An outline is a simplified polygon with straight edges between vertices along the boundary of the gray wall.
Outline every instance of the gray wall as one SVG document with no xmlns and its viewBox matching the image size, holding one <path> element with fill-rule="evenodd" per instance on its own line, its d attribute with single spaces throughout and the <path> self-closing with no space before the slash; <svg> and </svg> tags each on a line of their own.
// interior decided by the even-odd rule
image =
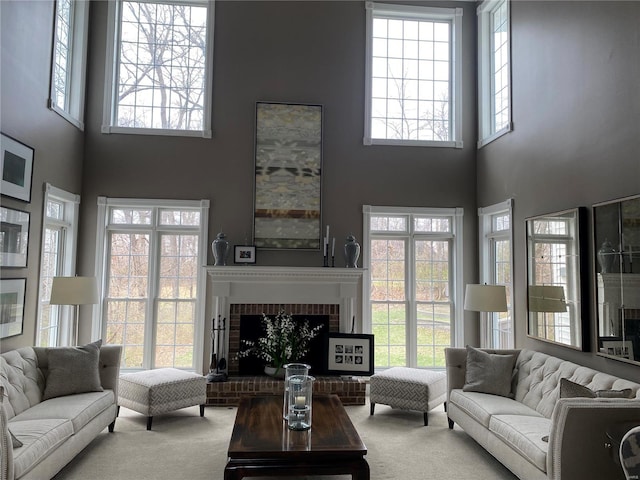
<svg viewBox="0 0 640 480">
<path fill-rule="evenodd" d="M 0 341 L 0 352 L 26 345 L 33 345 L 35 341 L 35 322 L 37 306 L 42 228 L 43 190 L 45 181 L 73 193 L 80 194 L 84 141 L 84 133 L 47 108 L 53 27 L 53 2 L 29 1 L 0 1 L 0 128 L 2 132 L 35 149 L 31 201 L 28 203 L 2 196 L 0 202 L 6 207 L 29 211 L 30 217 L 27 269 L 2 268 L 0 274 L 2 278 L 27 278 L 23 334 Z"/>
<path fill-rule="evenodd" d="M 339 247 L 350 232 L 362 239 L 362 204 L 411 206 L 464 207 L 466 216 L 465 281 L 472 281 L 477 274 L 475 139 L 476 135 L 475 48 L 475 7 L 473 3 L 448 3 L 464 9 L 463 91 L 465 104 L 463 149 L 405 147 L 363 146 L 365 15 L 364 2 L 331 1 L 319 2 L 242 2 L 222 1 L 216 3 L 213 97 L 213 139 L 127 135 L 105 135 L 100 132 L 103 99 L 107 3 L 99 2 L 92 5 L 87 129 L 82 214 L 83 222 L 81 263 L 87 269 L 93 269 L 97 196 L 126 197 L 211 199 L 209 241 L 223 228 L 231 244 L 242 244 L 252 231 L 254 119 L 256 101 L 267 101 L 320 104 L 324 105 L 324 139 L 322 206 L 323 224 L 329 224 Z M 256 254 L 260 265 L 322 266 L 322 252 L 260 251 Z M 469 320 L 468 338 L 477 338 L 476 324 Z M 344 266 L 344 260 L 338 256 L 336 266 Z M 208 264 L 214 263 L 210 250 Z"/>
<path fill-rule="evenodd" d="M 592 353 L 582 353 L 529 338 L 526 331 L 526 263 L 525 218 L 579 206 L 590 207 L 595 203 L 640 193 L 640 92 L 637 85 L 640 74 L 640 37 L 638 27 L 640 23 L 640 2 L 534 2 L 518 1 L 512 3 L 513 132 L 478 151 L 478 206 L 485 206 L 514 197 L 515 257 L 514 273 L 515 291 L 516 344 L 562 357 L 629 378 L 640 379 L 639 369 L 620 362 L 607 360 Z M 593 241 L 589 237 L 589 279 L 593 278 Z M 591 305 L 590 325 L 593 333 L 595 307 Z M 595 289 L 590 283 L 591 298 Z"/>
</svg>

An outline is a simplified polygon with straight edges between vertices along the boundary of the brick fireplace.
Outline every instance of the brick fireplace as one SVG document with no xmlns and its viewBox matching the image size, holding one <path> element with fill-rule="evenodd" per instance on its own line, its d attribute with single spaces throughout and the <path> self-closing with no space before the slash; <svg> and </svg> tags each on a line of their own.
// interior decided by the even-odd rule
<svg viewBox="0 0 640 480">
<path fill-rule="evenodd" d="M 240 320 L 242 315 L 274 315 L 283 310 L 293 315 L 328 315 L 330 332 L 360 332 L 362 277 L 363 269 L 308 267 L 207 266 L 207 304 L 205 308 L 208 318 L 225 318 L 227 327 L 223 340 L 228 369 L 229 381 L 209 383 L 207 387 L 209 405 L 236 405 L 242 395 L 283 394 L 283 381 L 264 376 L 238 376 L 238 360 L 236 356 L 240 346 Z M 366 385 L 356 379 L 336 377 L 318 377 L 314 390 L 318 393 L 334 393 L 339 395 L 345 405 L 364 404 Z M 206 346 L 204 358 L 209 358 L 210 352 Z"/>
</svg>

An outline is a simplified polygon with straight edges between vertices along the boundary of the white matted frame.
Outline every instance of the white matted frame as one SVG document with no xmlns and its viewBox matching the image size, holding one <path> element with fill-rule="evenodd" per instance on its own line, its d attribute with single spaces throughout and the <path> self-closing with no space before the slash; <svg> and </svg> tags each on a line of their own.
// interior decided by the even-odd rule
<svg viewBox="0 0 640 480">
<path fill-rule="evenodd" d="M 634 360 L 633 343 L 631 340 L 608 340 L 602 341 L 602 348 L 601 352 L 613 356 L 625 358 L 630 360 Z"/>
<path fill-rule="evenodd" d="M 28 212 L 0 206 L 0 267 L 14 267 L 23 268 L 27 266 L 27 255 L 30 215 Z"/>
<path fill-rule="evenodd" d="M 256 246 L 243 246 L 235 245 L 234 248 L 234 263 L 241 264 L 256 264 Z"/>
<path fill-rule="evenodd" d="M 26 278 L 12 278 L 10 279 L 0 279 L 0 338 L 6 338 L 22 334 L 23 330 L 24 308 L 26 285 Z"/>
<path fill-rule="evenodd" d="M 366 334 L 355 334 L 329 333 L 326 337 L 327 365 L 327 374 L 339 374 L 369 376 L 374 373 L 374 335 Z"/>
<path fill-rule="evenodd" d="M 2 195 L 18 199 L 29 203 L 31 199 L 31 190 L 34 155 L 34 149 L 4 134 L 1 134 L 0 145 L 0 157 L 1 189 Z"/>
</svg>

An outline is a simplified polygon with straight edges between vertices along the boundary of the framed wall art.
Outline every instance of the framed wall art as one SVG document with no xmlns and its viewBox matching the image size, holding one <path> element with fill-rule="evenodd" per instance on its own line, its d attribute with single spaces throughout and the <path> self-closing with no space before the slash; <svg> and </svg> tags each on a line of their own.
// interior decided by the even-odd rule
<svg viewBox="0 0 640 480">
<path fill-rule="evenodd" d="M 323 110 L 321 105 L 311 105 L 256 102 L 254 221 L 254 245 L 259 248 L 278 249 L 299 249 L 320 250 L 321 224 L 322 144 Z"/>
<path fill-rule="evenodd" d="M 256 264 L 256 246 L 240 246 L 236 245 L 234 248 L 234 263 L 239 264 Z"/>
<path fill-rule="evenodd" d="M 25 299 L 26 281 L 25 277 L 18 279 L 0 279 L 0 338 L 5 338 L 17 335 L 22 334 L 23 330 L 24 306 Z"/>
<path fill-rule="evenodd" d="M 2 174 L 1 183 L 1 191 L 2 195 L 18 199 L 26 202 L 30 202 L 34 155 L 34 149 L 4 134 L 0 134 L 0 170 Z"/>
<path fill-rule="evenodd" d="M 27 266 L 27 256 L 30 214 L 27 212 L 4 207 L 0 207 L 0 267 L 21 267 L 23 268 Z"/>
<path fill-rule="evenodd" d="M 373 375 L 374 371 L 374 336 L 369 334 L 358 334 L 328 333 L 326 336 L 327 360 L 327 374 L 334 374 L 368 376 Z"/>
</svg>

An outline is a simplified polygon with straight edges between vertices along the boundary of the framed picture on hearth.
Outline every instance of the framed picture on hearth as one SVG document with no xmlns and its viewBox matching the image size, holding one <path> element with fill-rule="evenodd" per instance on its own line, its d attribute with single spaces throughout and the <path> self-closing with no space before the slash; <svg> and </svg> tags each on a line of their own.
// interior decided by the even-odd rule
<svg viewBox="0 0 640 480">
<path fill-rule="evenodd" d="M 4 134 L 0 134 L 0 155 L 1 191 L 2 195 L 10 197 L 30 203 L 31 197 L 32 178 L 34 155 L 34 149 Z"/>
<path fill-rule="evenodd" d="M 0 338 L 5 338 L 17 335 L 22 334 L 23 330 L 24 306 L 25 298 L 26 282 L 26 278 L 18 278 L 4 279 L 0 279 Z"/>
<path fill-rule="evenodd" d="M 374 336 L 369 334 L 361 334 L 327 333 L 326 338 L 327 364 L 327 373 L 332 374 L 365 376 L 373 375 L 374 371 Z"/>
<path fill-rule="evenodd" d="M 255 148 L 255 170 L 253 243 L 257 248 L 274 249 L 319 250 L 321 233 L 322 142 L 323 110 L 321 105 L 256 102 Z"/>
</svg>

